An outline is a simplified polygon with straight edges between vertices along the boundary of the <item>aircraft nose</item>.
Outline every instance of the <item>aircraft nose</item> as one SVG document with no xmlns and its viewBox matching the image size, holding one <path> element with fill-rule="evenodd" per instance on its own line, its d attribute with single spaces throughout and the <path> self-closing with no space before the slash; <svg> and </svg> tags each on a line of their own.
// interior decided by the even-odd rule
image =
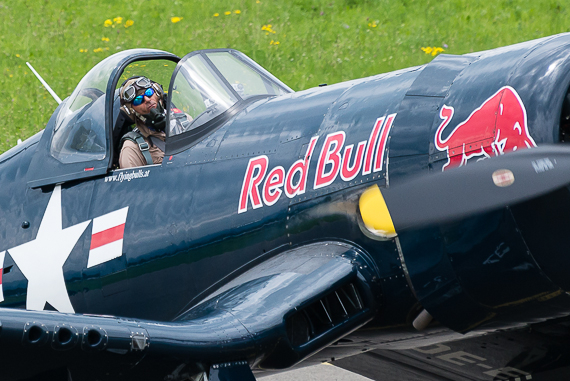
<svg viewBox="0 0 570 381">
<path fill-rule="evenodd" d="M 546 241 L 545 237 L 566 237 L 570 219 L 570 148 L 558 145 L 516 151 L 448 171 L 421 177 L 382 189 L 374 186 L 363 193 L 359 201 L 360 213 L 367 230 L 384 239 L 391 233 L 395 235 L 398 253 L 409 284 L 425 312 L 444 325 L 458 332 L 467 332 L 499 315 L 506 325 L 558 317 L 558 311 L 570 313 L 564 290 L 570 289 L 570 280 L 567 275 L 570 271 L 570 241 L 558 239 Z"/>
</svg>

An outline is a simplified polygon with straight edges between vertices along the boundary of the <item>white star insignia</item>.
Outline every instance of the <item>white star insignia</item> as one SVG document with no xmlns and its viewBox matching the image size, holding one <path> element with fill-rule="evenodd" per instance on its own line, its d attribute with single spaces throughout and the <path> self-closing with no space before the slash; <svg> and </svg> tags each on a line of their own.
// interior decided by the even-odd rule
<svg viewBox="0 0 570 381">
<path fill-rule="evenodd" d="M 62 229 L 61 188 L 58 184 L 54 189 L 43 217 L 35 240 L 26 243 L 8 250 L 10 254 L 23 274 L 28 280 L 26 310 L 43 310 L 47 302 L 60 312 L 74 312 L 66 287 L 63 272 L 63 266 L 77 242 L 91 221 L 90 220 Z"/>
</svg>

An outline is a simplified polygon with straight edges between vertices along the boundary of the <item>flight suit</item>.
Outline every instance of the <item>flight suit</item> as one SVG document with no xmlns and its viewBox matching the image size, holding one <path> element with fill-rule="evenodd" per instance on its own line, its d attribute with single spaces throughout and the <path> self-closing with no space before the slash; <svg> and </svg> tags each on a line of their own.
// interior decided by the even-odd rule
<svg viewBox="0 0 570 381">
<path fill-rule="evenodd" d="M 121 149 L 119 160 L 120 168 L 128 168 L 148 165 L 137 144 L 130 140 L 125 140 Z M 163 141 L 165 140 L 166 134 L 163 132 L 155 131 L 151 130 L 141 121 L 137 119 L 137 126 L 149 146 L 149 152 L 154 164 L 161 164 L 165 153 L 152 143 L 150 136 L 154 136 Z"/>
</svg>

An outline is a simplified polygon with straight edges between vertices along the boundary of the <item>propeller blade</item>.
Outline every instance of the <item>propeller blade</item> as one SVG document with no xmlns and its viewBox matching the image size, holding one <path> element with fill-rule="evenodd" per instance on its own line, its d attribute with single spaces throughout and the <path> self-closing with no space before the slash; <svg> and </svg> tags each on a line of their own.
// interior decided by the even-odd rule
<svg viewBox="0 0 570 381">
<path fill-rule="evenodd" d="M 414 228 L 447 222 L 522 202 L 545 194 L 570 184 L 570 147 L 559 145 L 548 145 L 517 151 L 433 175 L 425 175 L 393 187 L 380 190 L 376 185 L 362 194 L 360 201 L 360 210 L 366 227 L 376 234 L 386 237 L 404 229 Z"/>
</svg>

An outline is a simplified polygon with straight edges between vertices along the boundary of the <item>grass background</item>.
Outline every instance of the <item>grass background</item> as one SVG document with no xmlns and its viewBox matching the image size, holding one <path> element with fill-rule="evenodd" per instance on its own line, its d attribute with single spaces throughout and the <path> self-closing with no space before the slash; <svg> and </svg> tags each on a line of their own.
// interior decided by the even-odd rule
<svg viewBox="0 0 570 381">
<path fill-rule="evenodd" d="M 25 65 L 28 60 L 62 99 L 70 95 L 82 76 L 100 60 L 120 50 L 143 47 L 166 50 L 181 56 L 198 49 L 231 47 L 240 50 L 255 60 L 295 90 L 301 90 L 323 83 L 333 83 L 427 63 L 434 57 L 422 51 L 421 47 L 444 47 L 445 53 L 460 54 L 492 48 L 563 32 L 570 31 L 570 2 L 553 0 L 501 0 L 492 2 L 481 0 L 237 0 L 184 1 L 180 0 L 0 0 L 0 84 L 3 91 L 0 104 L 0 152 L 14 146 L 18 138 L 24 139 L 43 129 L 57 104 Z M 104 21 L 122 16 L 122 21 L 106 27 Z M 125 28 L 127 20 L 132 20 L 133 24 Z M 177 22 L 172 22 L 173 17 L 182 18 Z"/>
</svg>

